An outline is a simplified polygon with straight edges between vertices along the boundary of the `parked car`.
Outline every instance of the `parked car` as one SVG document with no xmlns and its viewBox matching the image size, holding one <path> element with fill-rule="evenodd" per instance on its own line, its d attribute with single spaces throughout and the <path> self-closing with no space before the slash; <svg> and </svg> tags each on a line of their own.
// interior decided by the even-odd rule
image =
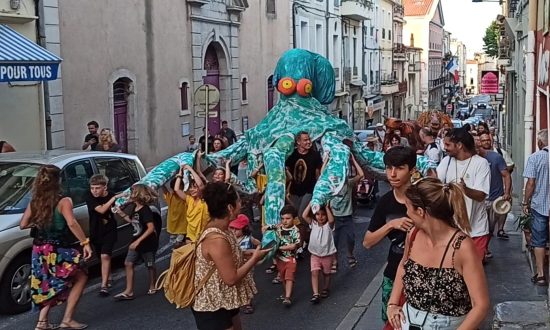
<svg viewBox="0 0 550 330">
<path fill-rule="evenodd" d="M 452 121 L 454 128 L 461 128 L 463 126 L 463 122 L 460 120 L 456 119 L 452 119 Z"/>
<path fill-rule="evenodd" d="M 100 173 L 109 177 L 109 190 L 116 193 L 122 192 L 145 175 L 145 169 L 137 156 L 119 153 L 53 150 L 51 151 L 0 154 L 0 313 L 13 314 L 25 311 L 31 308 L 30 285 L 32 239 L 30 235 L 30 229 L 20 230 L 19 224 L 21 217 L 31 198 L 32 185 L 39 168 L 45 164 L 53 164 L 62 169 L 62 183 L 64 194 L 71 197 L 74 205 L 74 215 L 88 237 L 89 235 L 88 209 L 85 202 L 89 191 L 89 180 L 92 175 Z M 118 240 L 113 253 L 116 257 L 125 253 L 132 237 L 132 226 L 118 218 Z M 152 208 L 158 218 L 157 222 L 162 220 L 158 206 Z M 96 256 L 90 262 L 91 266 L 99 262 Z"/>
<path fill-rule="evenodd" d="M 369 136 L 373 135 L 376 128 L 375 126 L 369 126 L 367 129 L 363 130 L 355 130 L 354 132 L 359 142 L 366 143 Z"/>
</svg>

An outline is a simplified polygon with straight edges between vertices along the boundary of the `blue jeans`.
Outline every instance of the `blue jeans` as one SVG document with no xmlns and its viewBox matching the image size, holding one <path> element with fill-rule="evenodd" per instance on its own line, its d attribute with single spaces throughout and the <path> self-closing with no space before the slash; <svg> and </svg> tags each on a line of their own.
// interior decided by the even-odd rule
<svg viewBox="0 0 550 330">
<path fill-rule="evenodd" d="M 334 243 L 338 251 L 341 239 L 345 239 L 347 245 L 347 249 L 348 253 L 353 253 L 354 248 L 355 244 L 355 226 L 353 221 L 353 217 L 351 215 L 342 217 L 334 216 L 335 222 L 333 235 L 334 239 Z M 352 254 L 347 256 L 352 256 Z"/>
<path fill-rule="evenodd" d="M 406 303 L 402 308 L 405 315 L 406 322 L 401 329 L 409 329 L 409 326 L 412 325 L 422 326 L 422 330 L 453 330 L 457 329 L 464 320 L 466 315 L 458 317 L 431 313 L 417 309 Z"/>
<path fill-rule="evenodd" d="M 533 218 L 531 225 L 531 230 L 532 234 L 531 241 L 531 246 L 535 248 L 545 248 L 548 242 L 549 238 L 549 216 L 545 216 L 540 214 L 535 210 L 531 209 L 531 213 Z"/>
</svg>

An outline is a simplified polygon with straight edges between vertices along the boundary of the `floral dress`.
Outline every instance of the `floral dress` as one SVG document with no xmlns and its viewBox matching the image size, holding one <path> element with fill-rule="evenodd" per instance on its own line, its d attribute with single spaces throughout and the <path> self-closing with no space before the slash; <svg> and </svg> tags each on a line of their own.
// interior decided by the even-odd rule
<svg viewBox="0 0 550 330">
<path fill-rule="evenodd" d="M 32 301 L 35 307 L 42 308 L 46 306 L 54 306 L 62 303 L 67 299 L 73 283 L 73 279 L 79 269 L 82 261 L 81 252 L 77 249 L 70 246 L 70 236 L 69 231 L 66 221 L 56 207 L 53 214 L 53 219 L 50 225 L 46 228 L 40 228 L 33 229 L 32 235 L 34 238 L 32 252 L 31 277 L 31 295 Z"/>
<path fill-rule="evenodd" d="M 221 278 L 217 269 L 208 280 L 201 291 L 197 293 L 193 306 L 193 310 L 198 311 L 208 311 L 212 312 L 223 308 L 227 310 L 233 310 L 249 304 L 250 299 L 258 292 L 251 276 L 245 276 L 240 282 L 233 286 L 226 285 Z M 231 247 L 232 255 L 233 260 L 237 268 L 241 267 L 245 262 L 238 243 L 233 235 L 225 232 L 217 228 L 207 228 L 201 236 L 205 236 L 211 233 L 216 233 L 222 235 L 229 243 Z M 211 267 L 215 267 L 214 262 L 206 260 L 203 256 L 202 251 L 202 245 L 197 246 L 197 255 L 195 273 L 195 287 L 197 287 L 202 278 L 207 275 Z"/>
</svg>

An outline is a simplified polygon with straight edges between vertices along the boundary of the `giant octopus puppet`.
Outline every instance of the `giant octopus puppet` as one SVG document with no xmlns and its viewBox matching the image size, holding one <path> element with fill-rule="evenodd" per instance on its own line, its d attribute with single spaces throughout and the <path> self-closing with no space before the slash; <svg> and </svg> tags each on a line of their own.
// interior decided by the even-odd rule
<svg viewBox="0 0 550 330">
<path fill-rule="evenodd" d="M 351 152 L 362 166 L 380 169 L 384 169 L 383 153 L 371 151 L 355 140 L 353 131 L 345 121 L 331 114 L 325 104 L 330 104 L 335 96 L 335 82 L 334 71 L 329 61 L 322 56 L 302 49 L 291 49 L 283 54 L 276 66 L 273 81 L 281 95 L 278 102 L 258 124 L 244 133 L 245 137 L 223 150 L 206 155 L 206 161 L 212 166 L 218 167 L 228 158 L 233 166 L 246 159 L 248 163 L 247 174 L 249 175 L 263 161 L 268 183 L 265 194 L 266 224 L 274 225 L 279 223 L 279 213 L 285 202 L 285 161 L 295 149 L 295 136 L 302 131 L 309 133 L 312 141 L 320 142 L 322 153 L 329 155 L 329 160 L 315 186 L 311 202 L 314 213 L 340 192 L 347 179 Z M 172 178 L 183 164 L 193 165 L 196 153 L 181 153 L 161 163 L 145 176 L 140 182 L 156 189 Z M 252 194 L 256 191 L 254 179 L 250 178 L 246 182 L 238 183 L 238 187 L 243 193 Z M 269 230 L 263 237 L 264 246 L 277 241 L 275 233 Z M 430 166 L 425 157 L 418 157 L 417 168 L 424 173 Z M 117 206 L 126 201 L 122 198 L 117 201 Z"/>
</svg>

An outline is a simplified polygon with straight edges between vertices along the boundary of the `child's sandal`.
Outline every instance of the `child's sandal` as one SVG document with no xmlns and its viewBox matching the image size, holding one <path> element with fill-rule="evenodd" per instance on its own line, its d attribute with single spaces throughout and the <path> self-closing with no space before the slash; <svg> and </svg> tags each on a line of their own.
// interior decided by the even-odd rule
<svg viewBox="0 0 550 330">
<path fill-rule="evenodd" d="M 316 304 L 320 302 L 320 295 L 318 294 L 313 294 L 312 298 L 310 300 L 311 303 Z"/>
<path fill-rule="evenodd" d="M 254 309 L 252 305 L 248 304 L 248 305 L 243 306 L 243 313 L 246 314 L 250 314 L 254 313 Z"/>
<path fill-rule="evenodd" d="M 292 305 L 292 302 L 290 297 L 285 297 L 283 301 L 282 300 L 282 304 L 288 307 L 288 306 Z"/>
<path fill-rule="evenodd" d="M 357 261 L 355 257 L 348 257 L 348 264 L 350 268 L 354 268 L 357 264 Z"/>
<path fill-rule="evenodd" d="M 275 272 L 276 270 L 276 266 L 274 265 L 272 265 L 268 268 L 267 268 L 265 272 L 268 274 L 271 274 Z"/>
<path fill-rule="evenodd" d="M 320 296 L 322 298 L 328 298 L 330 294 L 330 291 L 327 289 L 325 289 L 321 291 Z"/>
<path fill-rule="evenodd" d="M 282 280 L 278 277 L 277 277 L 272 280 L 272 284 L 281 284 L 282 282 Z"/>
</svg>

